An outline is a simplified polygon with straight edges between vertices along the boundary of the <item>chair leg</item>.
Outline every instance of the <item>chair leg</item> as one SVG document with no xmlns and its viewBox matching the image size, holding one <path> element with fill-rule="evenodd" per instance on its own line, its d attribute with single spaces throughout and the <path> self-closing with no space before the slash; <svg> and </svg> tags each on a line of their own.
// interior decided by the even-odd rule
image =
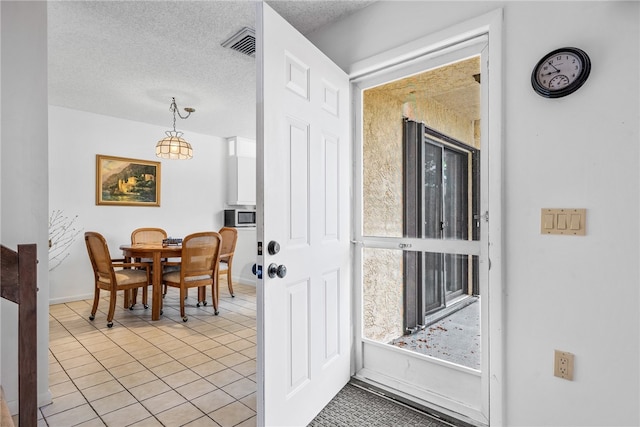
<svg viewBox="0 0 640 427">
<path fill-rule="evenodd" d="M 233 289 L 232 278 L 230 269 L 228 269 L 226 274 L 227 276 L 227 281 L 229 292 L 231 295 L 231 297 L 235 297 Z"/>
<path fill-rule="evenodd" d="M 133 289 L 128 289 L 124 290 L 124 307 L 130 309 L 128 310 L 133 310 L 134 308 L 135 302 L 136 300 L 137 288 L 131 288 Z"/>
<path fill-rule="evenodd" d="M 168 288 L 165 282 L 163 285 L 162 299 L 163 298 L 164 298 L 167 293 L 167 290 Z M 163 261 L 163 262 L 167 262 L 168 260 L 166 257 Z M 164 265 L 163 268 L 164 270 Z"/>
<path fill-rule="evenodd" d="M 218 281 L 213 280 L 215 281 L 214 282 L 211 286 L 212 286 L 212 297 L 214 310 L 214 314 L 217 315 L 219 314 L 218 305 L 218 293 L 216 288 L 217 288 Z"/>
<path fill-rule="evenodd" d="M 201 286 L 197 288 L 198 296 L 198 302 L 196 306 L 199 307 L 202 302 L 203 307 L 207 305 L 206 296 L 206 288 L 205 286 Z"/>
<path fill-rule="evenodd" d="M 132 289 L 124 292 L 129 292 L 131 296 L 131 302 L 129 308 L 132 309 L 133 307 L 137 302 L 137 294 L 138 290 L 136 287 Z M 139 263 L 142 261 L 141 258 L 135 258 L 134 261 L 135 263 Z"/>
<path fill-rule="evenodd" d="M 180 289 L 180 315 L 182 318 L 183 322 L 186 322 L 188 319 L 186 315 L 185 314 L 185 302 L 186 290 L 185 288 L 181 286 Z"/>
<path fill-rule="evenodd" d="M 89 318 L 92 322 L 95 318 L 95 313 L 96 313 L 99 302 L 100 294 L 100 289 L 97 285 L 95 288 L 94 295 L 94 300 L 93 304 Z"/>
<path fill-rule="evenodd" d="M 141 287 L 142 296 L 142 300 L 144 309 L 148 309 L 148 285 L 146 286 Z"/>
<path fill-rule="evenodd" d="M 117 297 L 117 294 L 115 290 L 111 290 L 110 293 L 109 309 L 107 317 L 107 327 L 111 328 L 113 325 L 113 320 L 115 309 Z"/>
<path fill-rule="evenodd" d="M 136 299 L 137 293 L 138 288 L 132 288 L 130 289 L 125 289 L 124 292 L 124 307 L 130 309 L 128 310 L 133 310 L 136 303 Z"/>
</svg>

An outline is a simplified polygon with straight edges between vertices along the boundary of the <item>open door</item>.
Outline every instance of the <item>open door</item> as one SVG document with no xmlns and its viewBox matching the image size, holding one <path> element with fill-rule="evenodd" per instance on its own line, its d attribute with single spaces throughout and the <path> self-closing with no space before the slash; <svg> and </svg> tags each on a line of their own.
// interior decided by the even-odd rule
<svg viewBox="0 0 640 427">
<path fill-rule="evenodd" d="M 349 167 L 349 82 L 346 74 L 266 4 L 259 1 L 256 16 L 256 33 L 258 90 L 257 95 L 257 230 L 258 240 L 257 257 L 258 367 L 258 425 L 307 425 L 350 379 L 350 323 L 349 190 L 351 177 Z"/>
</svg>

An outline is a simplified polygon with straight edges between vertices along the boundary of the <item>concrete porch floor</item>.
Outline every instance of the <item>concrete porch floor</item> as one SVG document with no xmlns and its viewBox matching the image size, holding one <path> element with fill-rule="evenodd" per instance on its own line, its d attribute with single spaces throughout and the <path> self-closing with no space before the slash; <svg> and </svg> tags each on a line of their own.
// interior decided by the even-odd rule
<svg viewBox="0 0 640 427">
<path fill-rule="evenodd" d="M 412 351 L 471 368 L 480 370 L 481 366 L 480 319 L 480 299 L 460 309 L 419 331 L 413 334 L 400 337 L 393 340 L 390 344 Z"/>
</svg>

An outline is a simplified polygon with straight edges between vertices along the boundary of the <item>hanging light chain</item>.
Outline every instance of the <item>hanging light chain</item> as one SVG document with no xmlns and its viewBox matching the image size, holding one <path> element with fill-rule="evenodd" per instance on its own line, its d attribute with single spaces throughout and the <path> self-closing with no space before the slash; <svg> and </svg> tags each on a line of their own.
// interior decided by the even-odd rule
<svg viewBox="0 0 640 427">
<path fill-rule="evenodd" d="M 175 98 L 172 98 L 172 103 L 170 108 L 173 112 L 173 129 L 175 133 L 176 131 L 176 114 L 177 106 L 175 102 Z"/>
<path fill-rule="evenodd" d="M 173 113 L 173 125 L 174 133 L 176 130 L 176 114 L 182 119 L 187 119 L 190 115 L 191 113 L 195 111 L 196 110 L 190 107 L 185 107 L 184 109 L 187 113 L 185 117 L 181 115 L 176 103 L 175 98 L 176 97 L 172 97 L 172 102 L 170 106 L 170 109 Z"/>
</svg>

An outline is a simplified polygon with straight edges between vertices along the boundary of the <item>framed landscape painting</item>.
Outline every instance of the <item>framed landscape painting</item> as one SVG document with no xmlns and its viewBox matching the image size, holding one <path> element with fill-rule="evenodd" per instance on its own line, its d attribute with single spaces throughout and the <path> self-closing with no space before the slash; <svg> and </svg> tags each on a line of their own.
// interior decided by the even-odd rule
<svg viewBox="0 0 640 427">
<path fill-rule="evenodd" d="M 96 155 L 96 205 L 148 206 L 160 206 L 160 191 L 161 163 L 157 162 L 101 155 Z"/>
</svg>

